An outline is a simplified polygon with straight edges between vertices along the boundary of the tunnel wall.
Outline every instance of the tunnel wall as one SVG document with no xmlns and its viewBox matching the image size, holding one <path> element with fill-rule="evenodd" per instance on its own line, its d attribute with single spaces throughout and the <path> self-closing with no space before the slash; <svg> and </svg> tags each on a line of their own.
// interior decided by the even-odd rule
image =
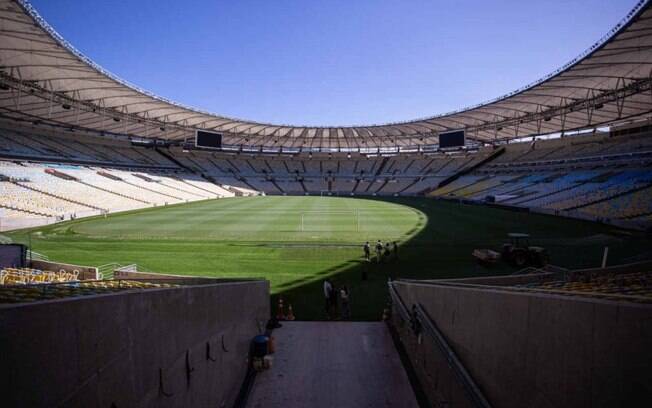
<svg viewBox="0 0 652 408">
<path fill-rule="evenodd" d="M 392 314 L 392 325 L 403 349 L 409 358 L 411 368 L 418 378 L 419 388 L 425 395 L 432 407 L 443 407 L 470 408 L 474 407 L 472 400 L 466 395 L 463 385 L 457 380 L 455 370 L 449 362 L 446 354 L 439 349 L 432 338 L 424 334 L 417 336 L 414 332 L 410 322 L 402 318 L 396 309 L 396 304 Z"/>
<path fill-rule="evenodd" d="M 433 320 L 492 405 L 502 407 L 615 407 L 636 406 L 636 401 L 647 400 L 652 393 L 652 354 L 649 350 L 652 339 L 652 305 L 600 300 L 578 297 L 512 292 L 501 290 L 468 288 L 395 282 L 395 287 L 408 308 L 419 302 Z M 410 330 L 404 328 L 400 335 L 413 365 L 422 367 L 419 380 L 427 386 L 429 398 L 456 398 L 444 370 L 437 367 L 439 356 L 429 349 L 424 338 L 419 345 Z"/>
<path fill-rule="evenodd" d="M 28 304 L 0 306 L 0 342 L 2 374 L 0 389 L 4 406 L 134 407 L 232 406 L 246 373 L 249 345 L 252 337 L 261 332 L 269 316 L 269 284 L 266 280 L 199 285 L 165 289 L 153 289 L 57 300 Z"/>
</svg>

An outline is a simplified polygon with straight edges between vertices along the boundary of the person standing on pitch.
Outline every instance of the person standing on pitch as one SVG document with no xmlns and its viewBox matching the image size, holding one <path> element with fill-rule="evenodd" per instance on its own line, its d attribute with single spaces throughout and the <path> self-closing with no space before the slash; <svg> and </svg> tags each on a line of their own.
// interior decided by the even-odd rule
<svg viewBox="0 0 652 408">
<path fill-rule="evenodd" d="M 325 299 L 325 310 L 329 320 L 332 318 L 332 306 L 331 304 L 334 296 L 333 295 L 334 289 L 329 279 L 326 279 L 323 284 L 323 291 Z"/>
<path fill-rule="evenodd" d="M 349 292 L 347 286 L 343 285 L 340 289 L 341 309 L 341 314 L 342 320 L 346 320 L 350 319 L 350 313 Z"/>
<path fill-rule="evenodd" d="M 330 302 L 331 311 L 330 312 L 331 319 L 335 320 L 339 320 L 338 301 L 338 296 L 339 292 L 335 286 L 331 283 Z"/>
<path fill-rule="evenodd" d="M 398 245 L 396 241 L 394 241 L 393 244 L 393 255 L 395 260 L 398 260 Z"/>
<path fill-rule="evenodd" d="M 380 263 L 381 261 L 383 246 L 382 242 L 379 240 L 378 240 L 376 245 L 375 248 L 377 258 L 377 262 Z"/>
<path fill-rule="evenodd" d="M 370 245 L 368 241 L 364 244 L 364 252 L 365 260 L 369 261 L 370 259 Z"/>
</svg>

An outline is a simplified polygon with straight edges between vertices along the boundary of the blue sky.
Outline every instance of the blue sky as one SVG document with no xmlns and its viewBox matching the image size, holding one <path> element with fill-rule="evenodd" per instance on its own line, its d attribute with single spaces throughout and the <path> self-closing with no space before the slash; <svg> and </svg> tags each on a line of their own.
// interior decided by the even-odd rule
<svg viewBox="0 0 652 408">
<path fill-rule="evenodd" d="M 535 80 L 573 59 L 613 27 L 633 6 L 636 0 L 497 1 L 329 0 L 223 1 L 211 0 L 182 1 L 160 0 L 121 1 L 109 0 L 32 0 L 32 4 L 60 34 L 86 55 L 110 71 L 140 87 L 179 102 L 220 114 L 265 122 L 311 125 L 373 124 L 412 119 L 450 111 L 497 97 Z"/>
</svg>

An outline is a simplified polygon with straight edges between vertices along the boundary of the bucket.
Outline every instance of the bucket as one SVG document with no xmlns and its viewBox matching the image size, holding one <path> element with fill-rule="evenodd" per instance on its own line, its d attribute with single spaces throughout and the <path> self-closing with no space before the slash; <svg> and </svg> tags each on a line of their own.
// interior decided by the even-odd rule
<svg viewBox="0 0 652 408">
<path fill-rule="evenodd" d="M 268 354 L 268 350 L 269 338 L 264 335 L 259 335 L 253 338 L 253 357 L 263 357 Z"/>
</svg>

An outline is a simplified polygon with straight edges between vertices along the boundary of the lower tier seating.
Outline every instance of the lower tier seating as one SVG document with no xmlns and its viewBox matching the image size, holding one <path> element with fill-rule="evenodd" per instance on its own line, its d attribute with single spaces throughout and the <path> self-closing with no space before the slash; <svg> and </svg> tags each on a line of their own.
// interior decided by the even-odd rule
<svg viewBox="0 0 652 408">
<path fill-rule="evenodd" d="M 516 286 L 520 287 L 571 295 L 592 296 L 604 298 L 626 298 L 632 301 L 641 301 L 648 302 L 652 301 L 652 272 L 635 272 L 637 273 L 619 274 L 611 274 L 599 276 L 591 276 L 585 275 L 565 280 L 560 280 L 532 283 Z"/>
<path fill-rule="evenodd" d="M 101 281 L 81 281 L 62 283 L 24 284 L 9 286 L 0 286 L 0 304 L 5 303 L 18 303 L 31 302 L 64 298 L 97 295 L 129 290 L 144 290 L 162 288 L 178 287 L 179 285 L 164 282 L 158 283 L 146 282 L 134 280 L 103 280 Z"/>
<path fill-rule="evenodd" d="M 73 282 L 78 280 L 79 271 L 68 272 L 64 270 L 58 272 L 41 270 L 28 268 L 4 268 L 0 270 L 0 285 L 21 285 L 58 282 Z"/>
</svg>

